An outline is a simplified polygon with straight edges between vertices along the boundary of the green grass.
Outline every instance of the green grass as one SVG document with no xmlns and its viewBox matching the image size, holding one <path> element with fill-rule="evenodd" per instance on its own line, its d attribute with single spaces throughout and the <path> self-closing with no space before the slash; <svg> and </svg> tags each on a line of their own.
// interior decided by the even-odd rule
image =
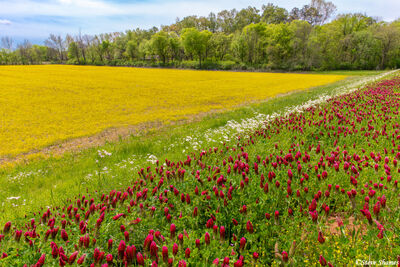
<svg viewBox="0 0 400 267">
<path fill-rule="evenodd" d="M 337 75 L 360 76 L 371 76 L 380 74 L 385 72 L 386 71 L 378 70 L 354 70 L 356 71 L 350 70 L 337 70 L 333 71 L 314 71 L 310 73 L 320 74 Z"/>
<path fill-rule="evenodd" d="M 0 203 L 0 226 L 5 221 L 23 216 L 42 207 L 53 205 L 59 205 L 65 202 L 67 198 L 96 191 L 100 193 L 124 187 L 136 178 L 138 168 L 149 166 L 148 154 L 154 155 L 162 162 L 167 158 L 173 160 L 184 160 L 188 152 L 193 151 L 193 147 L 189 146 L 192 142 L 183 140 L 187 136 L 197 136 L 197 140 L 204 142 L 198 145 L 198 149 L 212 147 L 216 142 L 212 135 L 209 141 L 204 134 L 209 130 L 224 126 L 229 121 L 239 121 L 243 119 L 254 117 L 255 113 L 269 114 L 282 111 L 289 107 L 298 105 L 324 94 L 329 95 L 335 94 L 335 89 L 339 87 L 361 79 L 365 75 L 373 75 L 369 72 L 361 73 L 357 76 L 352 76 L 345 80 L 336 83 L 286 95 L 268 100 L 262 103 L 248 105 L 234 110 L 209 115 L 197 121 L 180 125 L 166 126 L 159 129 L 153 129 L 114 143 L 108 143 L 101 147 L 92 148 L 76 153 L 68 153 L 60 158 L 51 158 L 35 161 L 25 165 L 19 165 L 12 169 L 0 170 Z M 97 155 L 99 149 L 111 152 L 111 156 L 101 158 Z M 8 199 L 11 197 L 20 197 L 17 199 Z"/>
</svg>

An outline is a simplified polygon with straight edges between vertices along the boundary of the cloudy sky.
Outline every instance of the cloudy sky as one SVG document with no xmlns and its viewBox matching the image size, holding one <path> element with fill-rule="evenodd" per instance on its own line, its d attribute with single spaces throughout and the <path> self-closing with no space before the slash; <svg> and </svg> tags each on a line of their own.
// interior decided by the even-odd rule
<svg viewBox="0 0 400 267">
<path fill-rule="evenodd" d="M 178 0 L 0 0 L 0 36 L 10 36 L 19 41 L 27 39 L 35 43 L 40 43 L 48 37 L 49 33 L 64 34 L 68 33 L 77 34 L 80 29 L 82 33 L 93 34 L 106 32 L 123 31 L 127 29 L 142 28 L 171 24 L 177 17 L 181 18 L 188 15 L 206 15 L 211 11 L 216 13 L 221 10 L 234 8 L 239 9 L 250 5 L 259 8 L 263 5 L 270 2 L 289 10 L 295 7 L 301 7 L 310 1 L 307 0 Z M 339 13 L 348 12 L 359 12 L 366 13 L 371 16 L 377 16 L 387 21 L 391 21 L 400 17 L 400 0 L 334 0 Z"/>
</svg>

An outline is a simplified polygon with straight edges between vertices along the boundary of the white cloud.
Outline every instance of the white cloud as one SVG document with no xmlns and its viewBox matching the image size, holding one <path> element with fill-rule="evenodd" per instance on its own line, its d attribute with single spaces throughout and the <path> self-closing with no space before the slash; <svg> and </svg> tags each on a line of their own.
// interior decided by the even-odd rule
<svg viewBox="0 0 400 267">
<path fill-rule="evenodd" d="M 29 16 L 60 16 L 80 18 L 84 19 L 88 17 L 105 16 L 158 16 L 181 17 L 194 14 L 199 15 L 207 15 L 210 11 L 217 12 L 223 9 L 240 8 L 251 6 L 255 6 L 259 8 L 268 2 L 290 9 L 296 6 L 299 7 L 309 2 L 309 0 L 295 0 L 287 1 L 271 0 L 267 1 L 263 0 L 204 0 L 200 1 L 196 0 L 156 0 L 123 2 L 108 0 L 50 0 L 40 1 L 34 0 L 0 0 L 0 15 L 10 17 L 14 16 L 18 17 Z M 400 1 L 396 0 L 355 0 L 350 3 L 346 0 L 337 0 L 333 2 L 338 6 L 338 12 L 367 12 L 367 14 L 384 16 L 391 19 L 395 14 L 400 6 Z M 158 18 L 153 17 L 154 20 Z"/>
<path fill-rule="evenodd" d="M 54 16 L 80 17 L 101 16 L 116 16 L 120 15 L 129 16 L 144 16 L 148 15 L 155 16 L 184 16 L 196 14 L 199 15 L 207 15 L 210 11 L 217 12 L 223 9 L 240 8 L 246 7 L 250 5 L 259 7 L 266 2 L 262 0 L 251 0 L 247 1 L 239 0 L 205 0 L 201 1 L 193 0 L 176 0 L 164 1 L 158 0 L 134 2 L 126 2 L 122 3 L 100 0 L 55 0 L 38 2 L 33 0 L 4 0 L 8 3 L 2 9 L 0 0 L 0 14 L 16 16 L 35 16 L 39 15 Z M 296 0 L 291 3 L 295 2 L 306 2 L 306 0 Z"/>
<path fill-rule="evenodd" d="M 5 19 L 0 19 L 0 25 L 10 25 L 13 23 L 9 20 Z"/>
<path fill-rule="evenodd" d="M 57 1 L 63 8 L 82 9 L 88 8 L 95 11 L 99 11 L 106 12 L 110 13 L 117 12 L 115 5 L 109 4 L 105 2 L 98 0 L 57 0 Z M 53 4 L 57 5 L 57 2 Z"/>
</svg>

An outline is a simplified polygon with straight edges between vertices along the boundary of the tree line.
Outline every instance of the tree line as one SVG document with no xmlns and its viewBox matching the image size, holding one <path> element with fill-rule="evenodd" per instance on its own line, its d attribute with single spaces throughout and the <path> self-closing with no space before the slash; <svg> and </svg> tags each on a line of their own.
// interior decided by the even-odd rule
<svg viewBox="0 0 400 267">
<path fill-rule="evenodd" d="M 250 7 L 239 10 L 223 10 L 217 14 L 211 13 L 207 16 L 188 16 L 178 20 L 173 24 L 145 30 L 141 29 L 95 35 L 50 35 L 43 45 L 32 45 L 28 40 L 14 47 L 13 40 L 8 37 L 1 37 L 0 64 L 25 64 L 56 63 L 123 66 L 156 66 L 209 69 L 278 69 L 282 70 L 349 69 L 380 69 L 400 67 L 400 19 L 389 23 L 360 13 L 339 14 L 330 21 L 336 11 L 335 4 L 322 0 L 312 0 L 311 3 L 300 8 L 294 8 L 290 11 L 270 3 L 262 6 L 260 10 L 254 7 Z"/>
</svg>

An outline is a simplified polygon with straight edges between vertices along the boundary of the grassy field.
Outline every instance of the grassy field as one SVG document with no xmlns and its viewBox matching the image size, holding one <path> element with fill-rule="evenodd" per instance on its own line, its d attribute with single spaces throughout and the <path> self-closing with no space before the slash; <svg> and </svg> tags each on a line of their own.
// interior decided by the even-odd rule
<svg viewBox="0 0 400 267">
<path fill-rule="evenodd" d="M 157 259 L 149 256 L 165 247 L 171 252 L 176 241 L 179 251 L 172 256 L 173 261 L 185 260 L 191 265 L 199 264 L 207 266 L 216 258 L 229 262 L 243 261 L 248 265 L 279 265 L 284 260 L 300 266 L 323 264 L 325 259 L 337 266 L 355 264 L 355 260 L 381 257 L 392 261 L 400 252 L 396 245 L 399 239 L 397 186 L 398 168 L 396 157 L 400 159 L 400 135 L 397 127 L 399 78 L 359 90 L 356 89 L 384 76 L 365 75 L 352 77 L 335 83 L 274 98 L 265 102 L 244 106 L 227 112 L 211 114 L 194 122 L 149 130 L 128 139 L 57 158 L 49 158 L 1 171 L 0 183 L 8 186 L 0 188 L 0 225 L 11 220 L 15 230 L 28 222 L 43 237 L 50 224 L 42 223 L 40 218 L 56 216 L 56 227 L 62 227 L 61 235 L 48 239 L 38 238 L 30 231 L 27 238 L 35 240 L 33 247 L 27 242 L 16 242 L 4 226 L 5 242 L 2 248 L 11 255 L 0 261 L 6 264 L 27 262 L 34 263 L 43 253 L 47 254 L 46 263 L 57 264 L 50 256 L 54 248 L 50 241 L 64 247 L 65 255 L 86 256 L 86 264 L 98 258 L 99 250 L 114 255 L 114 264 L 127 260 L 119 255 L 121 244 L 133 245 L 147 257 L 146 265 Z M 154 241 L 153 250 L 146 250 L 143 241 L 154 234 L 153 229 L 165 236 Z M 97 238 L 97 243 L 76 247 L 85 236 Z M 390 126 L 379 135 L 375 132 L 384 122 Z M 172 234 L 172 222 L 182 236 L 177 239 Z M 26 252 L 14 258 L 16 248 Z M 109 238 L 115 241 L 113 247 L 106 247 Z M 186 170 L 185 178 L 179 174 L 182 167 Z M 73 219 L 76 212 L 85 220 Z M 77 208 L 72 215 L 68 206 Z M 210 230 L 209 222 L 218 227 Z M 207 233 L 211 233 L 211 242 L 207 240 Z M 168 198 L 168 205 L 160 200 Z M 126 225 L 126 231 L 120 230 L 122 225 Z M 370 120 L 376 116 L 383 120 Z M 83 204 L 85 197 L 90 203 Z M 371 218 L 367 209 L 374 213 Z M 171 178 L 171 172 L 178 173 Z M 336 96 L 335 101 L 328 100 Z"/>
<path fill-rule="evenodd" d="M 380 71 L 372 70 L 337 70 L 333 71 L 319 71 L 311 72 L 309 73 L 318 74 L 339 75 L 354 76 L 371 76 L 383 73 L 385 73 L 385 71 L 379 70 Z"/>
<path fill-rule="evenodd" d="M 0 126 L 0 157 L 11 156 L 41 148 L 70 139 L 83 136 L 90 136 L 109 128 L 118 128 L 152 122 L 178 121 L 194 114 L 209 112 L 213 110 L 228 109 L 246 103 L 263 100 L 276 95 L 330 83 L 346 78 L 342 75 L 314 75 L 292 74 L 247 73 L 154 69 L 77 66 L 46 65 L 44 66 L 0 66 Z"/>
<path fill-rule="evenodd" d="M 197 121 L 176 125 L 166 126 L 159 129 L 150 129 L 144 130 L 128 138 L 85 150 L 78 153 L 66 153 L 61 157 L 52 157 L 42 160 L 36 160 L 27 164 L 21 164 L 11 168 L 0 169 L 0 183 L 8 185 L 0 188 L 0 223 L 7 219 L 22 216 L 28 212 L 47 205 L 58 205 L 64 202 L 67 197 L 72 197 L 85 188 L 89 188 L 93 193 L 96 189 L 102 192 L 128 184 L 138 167 L 152 160 L 152 155 L 161 160 L 166 158 L 176 160 L 181 159 L 184 154 L 190 151 L 194 151 L 202 147 L 220 143 L 223 137 L 237 134 L 235 127 L 227 127 L 231 121 L 240 124 L 241 120 L 251 119 L 258 114 L 266 115 L 284 111 L 287 108 L 301 104 L 324 95 L 334 95 L 338 89 L 348 86 L 353 83 L 362 82 L 366 78 L 359 76 L 353 76 L 347 79 L 328 85 L 317 87 L 310 90 L 296 92 L 260 103 L 244 106 L 227 112 L 210 114 Z M 105 150 L 113 154 L 109 157 L 103 158 L 99 157 L 99 150 Z"/>
</svg>

